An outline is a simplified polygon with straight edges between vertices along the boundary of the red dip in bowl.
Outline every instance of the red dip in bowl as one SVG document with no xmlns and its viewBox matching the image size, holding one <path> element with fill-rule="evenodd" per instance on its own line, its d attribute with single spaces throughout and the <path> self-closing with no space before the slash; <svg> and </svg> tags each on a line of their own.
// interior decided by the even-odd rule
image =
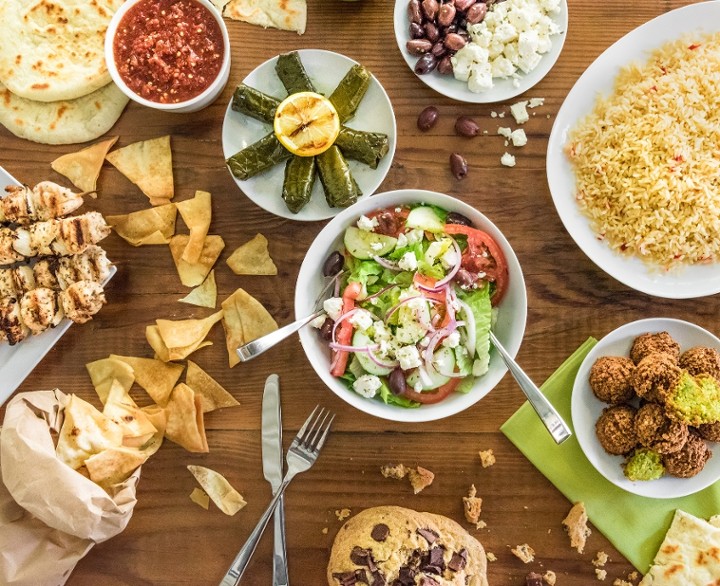
<svg viewBox="0 0 720 586">
<path fill-rule="evenodd" d="M 116 66 L 121 77 L 130 90 L 149 101 L 166 104 L 184 102 L 197 96 L 210 86 L 220 71 L 224 55 L 223 35 L 215 18 L 205 6 L 193 0 L 145 0 L 134 6 L 122 17 L 113 41 L 113 50 Z"/>
</svg>

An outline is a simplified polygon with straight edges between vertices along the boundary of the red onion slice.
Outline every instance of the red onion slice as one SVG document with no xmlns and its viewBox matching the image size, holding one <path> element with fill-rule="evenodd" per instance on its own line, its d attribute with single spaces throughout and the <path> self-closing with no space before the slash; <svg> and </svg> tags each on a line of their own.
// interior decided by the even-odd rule
<svg viewBox="0 0 720 586">
<path fill-rule="evenodd" d="M 371 258 L 384 268 L 395 271 L 401 271 L 404 270 L 400 268 L 396 262 L 388 260 L 376 255 Z"/>
<path fill-rule="evenodd" d="M 455 239 L 449 237 L 456 252 L 458 260 L 454 266 L 446 276 L 435 284 L 435 288 L 439 289 L 448 284 L 455 276 L 459 270 L 461 266 L 461 262 L 462 252 L 460 248 Z"/>
<path fill-rule="evenodd" d="M 393 369 L 399 366 L 399 361 L 396 360 L 384 361 L 381 359 L 373 352 L 374 348 L 368 347 L 367 352 L 368 356 L 373 362 L 379 366 L 384 368 Z M 377 344 L 376 347 L 380 347 Z"/>
</svg>

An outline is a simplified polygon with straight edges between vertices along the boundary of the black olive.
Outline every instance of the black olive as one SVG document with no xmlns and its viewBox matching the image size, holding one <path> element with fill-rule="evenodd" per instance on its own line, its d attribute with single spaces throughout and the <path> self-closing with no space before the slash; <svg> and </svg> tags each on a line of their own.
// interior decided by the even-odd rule
<svg viewBox="0 0 720 586">
<path fill-rule="evenodd" d="M 336 251 L 330 254 L 324 263 L 323 268 L 323 276 L 329 277 L 337 275 L 342 269 L 344 265 L 344 258 L 340 252 Z"/>
<path fill-rule="evenodd" d="M 468 226 L 472 227 L 472 223 L 470 219 L 463 215 L 455 212 L 449 212 L 446 219 L 446 223 L 451 224 L 456 224 Z"/>
<path fill-rule="evenodd" d="M 319 330 L 319 334 L 323 340 L 332 341 L 332 334 L 334 325 L 334 321 L 329 317 L 325 319 L 325 320 Z"/>
<path fill-rule="evenodd" d="M 388 378 L 388 385 L 391 391 L 395 395 L 403 395 L 407 389 L 407 385 L 404 373 L 399 367 L 393 370 L 390 374 Z"/>
</svg>

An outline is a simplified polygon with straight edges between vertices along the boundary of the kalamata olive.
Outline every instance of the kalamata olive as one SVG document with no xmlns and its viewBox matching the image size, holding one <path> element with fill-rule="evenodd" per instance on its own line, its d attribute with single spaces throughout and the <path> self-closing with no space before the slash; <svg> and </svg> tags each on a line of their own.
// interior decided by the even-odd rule
<svg viewBox="0 0 720 586">
<path fill-rule="evenodd" d="M 433 21 L 436 17 L 440 7 L 437 0 L 422 0 L 421 9 L 422 7 L 422 13 L 428 21 Z"/>
<path fill-rule="evenodd" d="M 438 60 L 435 56 L 430 53 L 427 53 L 418 59 L 414 68 L 415 73 L 419 75 L 427 74 L 433 71 L 437 66 Z"/>
<path fill-rule="evenodd" d="M 323 267 L 323 275 L 327 277 L 334 276 L 338 274 L 342 269 L 344 265 L 344 258 L 340 252 L 335 251 L 329 255 L 325 261 Z"/>
<path fill-rule="evenodd" d="M 457 51 L 464 47 L 467 43 L 466 39 L 457 33 L 450 33 L 445 37 L 444 42 L 445 47 L 450 50 Z"/>
<path fill-rule="evenodd" d="M 441 28 L 440 31 L 440 36 L 442 37 L 448 34 L 458 32 L 458 27 L 456 23 L 453 23 L 449 25 Z"/>
<path fill-rule="evenodd" d="M 388 385 L 391 392 L 395 395 L 403 395 L 407 389 L 407 385 L 406 381 L 405 376 L 402 370 L 398 367 L 393 370 L 390 374 L 388 378 Z"/>
<path fill-rule="evenodd" d="M 319 329 L 319 333 L 322 339 L 328 341 L 332 341 L 332 334 L 334 326 L 334 322 L 331 318 L 327 317 Z"/>
<path fill-rule="evenodd" d="M 422 55 L 426 53 L 432 49 L 433 45 L 429 40 L 425 39 L 412 39 L 406 42 L 406 47 L 409 52 L 414 55 Z"/>
<path fill-rule="evenodd" d="M 473 137 L 478 135 L 480 131 L 480 127 L 479 126 L 474 119 L 466 116 L 461 116 L 457 118 L 454 126 L 456 133 L 462 136 L 469 137 Z"/>
<path fill-rule="evenodd" d="M 455 152 L 450 155 L 450 168 L 452 173 L 456 179 L 460 180 L 464 179 L 467 175 L 468 171 L 468 167 L 467 162 L 463 156 Z"/>
<path fill-rule="evenodd" d="M 436 123 L 439 117 L 439 111 L 437 107 L 433 106 L 429 106 L 422 110 L 418 117 L 417 122 L 417 126 L 419 130 L 425 132 L 431 129 Z"/>
<path fill-rule="evenodd" d="M 447 54 L 441 58 L 436 69 L 440 74 L 444 75 L 453 74 L 453 68 L 451 59 L 451 55 Z"/>
<path fill-rule="evenodd" d="M 411 20 L 409 21 L 418 24 L 422 24 L 423 19 L 422 16 L 422 12 L 420 9 L 420 0 L 411 0 L 408 3 L 408 18 Z"/>
<path fill-rule="evenodd" d="M 449 3 L 440 6 L 437 17 L 438 23 L 441 26 L 448 26 L 452 24 L 455 18 L 456 14 L 456 9 L 454 5 Z"/>
<path fill-rule="evenodd" d="M 455 0 L 455 6 L 458 11 L 463 12 L 464 12 L 477 1 L 475 0 Z"/>
<path fill-rule="evenodd" d="M 431 53 L 435 56 L 439 58 L 446 54 L 448 50 L 442 41 L 438 41 L 432 46 Z"/>
<path fill-rule="evenodd" d="M 459 213 L 455 212 L 449 212 L 446 218 L 446 224 L 457 224 L 472 227 L 472 223 L 470 219 L 463 215 Z"/>
<path fill-rule="evenodd" d="M 416 23 L 412 22 L 409 26 L 409 34 L 411 39 L 417 39 L 425 37 L 425 29 L 420 25 Z"/>
<path fill-rule="evenodd" d="M 454 280 L 462 287 L 468 288 L 472 286 L 476 280 L 476 276 L 472 273 L 463 268 L 460 268 L 455 275 Z"/>
<path fill-rule="evenodd" d="M 430 22 L 426 22 L 423 26 L 425 34 L 424 36 L 430 41 L 434 43 L 440 38 L 440 32 L 438 28 L 434 23 Z"/>
<path fill-rule="evenodd" d="M 477 2 L 470 6 L 467 11 L 465 15 L 468 24 L 475 24 L 479 23 L 483 21 L 487 13 L 487 4 L 481 2 Z"/>
</svg>

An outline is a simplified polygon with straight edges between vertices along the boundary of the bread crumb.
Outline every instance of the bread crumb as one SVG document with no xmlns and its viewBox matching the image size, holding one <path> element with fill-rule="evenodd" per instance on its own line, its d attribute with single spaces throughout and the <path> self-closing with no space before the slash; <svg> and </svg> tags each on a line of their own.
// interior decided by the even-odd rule
<svg viewBox="0 0 720 586">
<path fill-rule="evenodd" d="M 502 156 L 500 160 L 501 164 L 508 167 L 514 167 L 516 163 L 516 160 L 514 156 L 506 152 L 502 155 Z"/>
<path fill-rule="evenodd" d="M 555 586 L 557 580 L 556 575 L 553 571 L 549 570 L 548 569 L 543 576 L 544 581 L 550 586 Z"/>
<path fill-rule="evenodd" d="M 486 527 L 487 527 L 487 523 L 485 521 L 481 520 L 476 523 L 476 529 L 482 529 Z"/>
<path fill-rule="evenodd" d="M 526 564 L 532 562 L 534 559 L 535 552 L 527 543 L 516 546 L 516 547 L 511 549 L 511 551 L 515 556 Z"/>
<path fill-rule="evenodd" d="M 490 467 L 496 463 L 496 459 L 492 449 L 487 449 L 489 450 L 480 451 L 479 454 L 481 461 L 482 467 L 486 468 Z"/>
<path fill-rule="evenodd" d="M 595 568 L 595 573 L 598 580 L 603 581 L 605 580 L 607 576 L 607 572 L 605 569 Z"/>
<path fill-rule="evenodd" d="M 463 498 L 464 515 L 467 521 L 476 525 L 477 526 L 479 524 L 482 507 L 482 498 L 476 496 L 477 491 L 473 483 L 468 492 L 468 496 Z"/>
<path fill-rule="evenodd" d="M 407 475 L 409 470 L 402 463 L 397 465 L 391 464 L 387 464 L 381 467 L 380 471 L 385 478 L 402 479 Z"/>
<path fill-rule="evenodd" d="M 486 557 L 489 562 L 493 562 L 497 561 L 497 558 L 494 553 L 490 552 L 486 552 Z"/>
<path fill-rule="evenodd" d="M 411 469 L 408 472 L 409 479 L 414 491 L 414 494 L 417 494 L 427 487 L 431 485 L 434 479 L 434 473 L 422 467 L 418 466 L 417 468 Z"/>
<path fill-rule="evenodd" d="M 630 582 L 628 582 L 619 578 L 618 578 L 614 580 L 613 585 L 614 586 L 634 586 L 634 584 Z"/>
<path fill-rule="evenodd" d="M 634 581 L 638 579 L 639 577 L 639 573 L 636 571 L 632 571 L 632 572 L 628 574 L 627 579 L 629 581 Z"/>
<path fill-rule="evenodd" d="M 338 520 L 339 521 L 343 521 L 348 518 L 351 514 L 351 510 L 348 508 L 342 508 L 344 509 L 335 510 L 335 514 Z"/>
<path fill-rule="evenodd" d="M 328 527 L 324 527 L 321 531 L 322 534 L 327 535 L 329 530 Z"/>
<path fill-rule="evenodd" d="M 604 567 L 610 557 L 603 551 L 598 551 L 596 555 L 595 559 L 592 560 L 592 564 L 597 567 Z"/>
<path fill-rule="evenodd" d="M 491 115 L 492 118 L 496 118 L 498 115 L 496 111 L 491 111 L 490 115 Z"/>
<path fill-rule="evenodd" d="M 583 553 L 587 537 L 591 534 L 591 530 L 587 526 L 588 517 L 583 502 L 576 502 L 573 506 L 564 520 L 563 518 L 562 524 L 565 528 L 570 538 L 570 545 L 578 551 L 578 553 Z"/>
<path fill-rule="evenodd" d="M 503 118 L 505 117 L 505 113 L 504 112 L 500 112 L 498 115 L 499 118 Z"/>
<path fill-rule="evenodd" d="M 510 106 L 510 111 L 512 115 L 515 119 L 518 124 L 523 124 L 529 120 L 529 115 L 525 106 L 529 103 L 526 101 L 520 101 Z"/>
</svg>

